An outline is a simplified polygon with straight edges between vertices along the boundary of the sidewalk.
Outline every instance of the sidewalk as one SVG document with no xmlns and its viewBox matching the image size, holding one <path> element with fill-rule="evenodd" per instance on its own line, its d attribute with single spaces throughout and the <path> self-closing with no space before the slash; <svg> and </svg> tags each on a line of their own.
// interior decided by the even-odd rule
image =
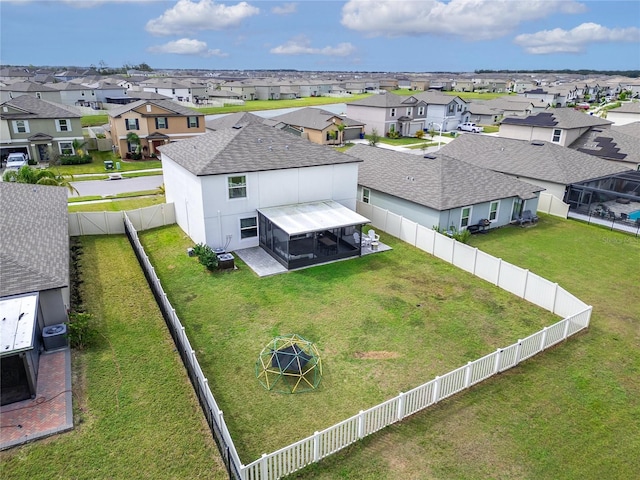
<svg viewBox="0 0 640 480">
<path fill-rule="evenodd" d="M 399 146 L 386 144 L 382 142 L 378 142 L 375 147 L 386 149 L 407 153 L 418 155 L 437 151 L 440 147 L 438 145 L 428 147 L 424 150 L 420 148 L 409 148 L 419 146 L 424 142 L 417 142 L 414 144 L 403 145 Z M 429 138 L 429 143 L 440 143 L 441 146 L 445 145 L 454 139 L 454 137 L 442 135 L 435 135 L 433 139 Z M 369 145 L 369 140 L 365 139 L 358 139 L 349 141 L 352 143 Z"/>
</svg>

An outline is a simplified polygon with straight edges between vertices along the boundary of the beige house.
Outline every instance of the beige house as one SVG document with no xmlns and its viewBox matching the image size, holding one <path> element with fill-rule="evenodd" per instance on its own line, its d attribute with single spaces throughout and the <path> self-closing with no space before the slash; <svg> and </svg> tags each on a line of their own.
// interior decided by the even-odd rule
<svg viewBox="0 0 640 480">
<path fill-rule="evenodd" d="M 109 132 L 113 145 L 122 157 L 137 151 L 139 145 L 127 138 L 130 133 L 136 134 L 140 141 L 140 153 L 144 156 L 157 154 L 157 147 L 171 142 L 185 139 L 204 134 L 206 130 L 204 115 L 196 111 L 180 105 L 170 100 L 140 100 L 109 111 Z"/>
</svg>

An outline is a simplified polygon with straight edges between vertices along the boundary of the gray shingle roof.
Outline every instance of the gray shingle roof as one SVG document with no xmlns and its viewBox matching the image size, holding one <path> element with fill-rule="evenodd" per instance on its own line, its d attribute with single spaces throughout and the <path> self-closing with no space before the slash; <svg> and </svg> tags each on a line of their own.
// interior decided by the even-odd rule
<svg viewBox="0 0 640 480">
<path fill-rule="evenodd" d="M 440 211 L 489 201 L 518 196 L 524 199 L 535 198 L 535 193 L 544 189 L 505 175 L 461 161 L 439 153 L 429 155 L 436 158 L 425 158 L 421 156 L 358 144 L 346 151 L 346 154 L 364 161 L 359 167 L 358 183 L 363 186 L 423 205 Z"/>
<path fill-rule="evenodd" d="M 531 142 L 485 135 L 462 135 L 441 148 L 441 153 L 494 171 L 567 185 L 587 180 L 606 176 L 628 170 L 624 167 L 602 159 L 572 149 L 548 142 L 538 141 Z"/>
<path fill-rule="evenodd" d="M 1 113 L 2 117 L 10 118 L 37 118 L 48 119 L 71 118 L 80 118 L 81 116 L 79 112 L 69 107 L 52 102 L 39 99 L 31 95 L 21 95 L 12 99 L 2 103 L 3 106 L 11 106 L 26 113 L 23 114 L 13 113 Z"/>
<path fill-rule="evenodd" d="M 121 107 L 115 108 L 108 111 L 109 115 L 114 118 L 122 115 L 123 114 L 147 104 L 154 105 L 162 109 L 184 116 L 201 116 L 202 114 L 195 110 L 183 106 L 171 100 L 153 99 L 143 99 L 128 104 Z"/>
<path fill-rule="evenodd" d="M 265 122 L 263 118 L 249 112 L 237 112 L 210 120 L 206 121 L 206 128 L 212 130 L 217 130 L 231 128 L 236 125 L 244 125 L 256 123 L 260 124 Z"/>
<path fill-rule="evenodd" d="M 632 136 L 611 128 L 601 129 L 593 128 L 582 135 L 570 145 L 570 148 L 605 159 L 619 161 L 629 162 L 634 165 L 640 163 L 640 142 L 637 137 Z"/>
<path fill-rule="evenodd" d="M 0 182 L 0 217 L 1 245 L 0 252 L 0 297 L 68 286 L 69 276 L 69 245 L 67 199 L 67 192 L 65 188 L 59 187 Z"/>
<path fill-rule="evenodd" d="M 163 157 L 168 157 L 192 173 L 199 176 L 272 170 L 350 163 L 357 161 L 329 147 L 311 143 L 304 139 L 262 124 L 251 124 L 240 128 L 230 128 L 216 131 L 159 147 Z"/>
<path fill-rule="evenodd" d="M 17 92 L 53 92 L 58 91 L 55 89 L 42 84 L 28 81 L 23 82 L 19 82 L 13 83 L 7 86 L 0 85 L 0 90 L 6 91 Z"/>
<path fill-rule="evenodd" d="M 402 96 L 388 93 L 386 94 L 380 94 L 367 97 L 351 102 L 347 102 L 347 105 L 377 107 L 386 108 L 418 105 L 419 101 L 409 103 L 407 100 L 413 97 L 417 99 L 417 95 L 411 96 Z"/>
<path fill-rule="evenodd" d="M 611 125 L 613 122 L 599 117 L 587 114 L 581 111 L 577 111 L 571 108 L 556 108 L 522 117 L 507 117 L 502 120 L 501 124 L 506 124 L 530 126 L 538 126 L 552 128 L 569 129 Z"/>
<path fill-rule="evenodd" d="M 640 122 L 633 122 L 628 124 L 622 125 L 615 125 L 611 126 L 611 130 L 625 134 L 636 138 L 640 138 Z"/>
<path fill-rule="evenodd" d="M 288 113 L 272 117 L 271 119 L 288 125 L 299 126 L 316 130 L 322 130 L 333 124 L 332 119 L 338 116 L 346 126 L 360 126 L 364 125 L 363 123 L 322 109 L 312 107 L 304 108 Z"/>
</svg>

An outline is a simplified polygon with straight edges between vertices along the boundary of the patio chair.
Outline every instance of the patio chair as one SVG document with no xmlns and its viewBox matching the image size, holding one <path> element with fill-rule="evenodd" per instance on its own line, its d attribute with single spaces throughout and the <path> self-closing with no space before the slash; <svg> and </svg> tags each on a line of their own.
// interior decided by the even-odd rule
<svg viewBox="0 0 640 480">
<path fill-rule="evenodd" d="M 355 231 L 353 235 L 356 245 L 367 246 L 369 243 L 369 237 L 367 236 L 360 236 L 360 233 L 356 232 Z"/>
<path fill-rule="evenodd" d="M 374 230 L 369 230 L 368 232 L 368 236 L 371 244 L 373 244 L 375 242 L 379 242 L 380 236 L 381 235 L 376 234 Z"/>
<path fill-rule="evenodd" d="M 525 223 L 535 224 L 538 220 L 538 216 L 533 214 L 530 210 L 524 210 L 521 217 L 519 218 L 519 222 L 520 226 L 524 226 Z"/>
</svg>

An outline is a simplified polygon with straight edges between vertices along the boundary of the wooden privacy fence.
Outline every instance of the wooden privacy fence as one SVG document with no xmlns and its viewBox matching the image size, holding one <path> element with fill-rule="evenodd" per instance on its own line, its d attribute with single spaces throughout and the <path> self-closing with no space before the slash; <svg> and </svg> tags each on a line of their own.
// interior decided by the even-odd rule
<svg viewBox="0 0 640 480">
<path fill-rule="evenodd" d="M 328 428 L 262 457 L 245 466 L 241 463 L 220 409 L 219 409 L 182 326 L 164 291 L 156 274 L 138 239 L 133 223 L 125 213 L 124 221 L 128 235 L 186 366 L 206 417 L 226 464 L 230 477 L 242 480 L 275 480 L 292 473 L 343 449 L 361 439 L 503 371 L 564 340 L 589 326 L 592 308 L 559 286 L 527 270 L 513 265 L 390 212 L 371 205 L 358 202 L 358 213 L 370 218 L 374 227 L 400 239 L 545 309 L 564 319 L 529 336 L 412 389 Z"/>
<path fill-rule="evenodd" d="M 121 211 L 115 212 L 85 212 L 69 213 L 69 236 L 93 235 L 116 234 L 125 234 L 125 229 L 123 219 L 126 213 Z M 176 223 L 175 211 L 173 203 L 164 203 L 153 206 L 146 207 L 135 210 L 127 211 L 126 214 L 136 230 L 141 231 L 157 227 Z"/>
</svg>

